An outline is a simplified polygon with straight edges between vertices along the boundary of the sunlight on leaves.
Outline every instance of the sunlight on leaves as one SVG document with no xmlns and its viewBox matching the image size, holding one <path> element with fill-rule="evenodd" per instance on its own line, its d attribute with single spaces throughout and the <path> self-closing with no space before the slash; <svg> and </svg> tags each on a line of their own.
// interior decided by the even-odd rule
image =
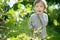
<svg viewBox="0 0 60 40">
<path fill-rule="evenodd" d="M 9 14 L 13 14 L 14 12 L 13 8 L 9 10 Z"/>
<path fill-rule="evenodd" d="M 19 9 L 21 6 L 20 2 L 17 6 L 18 6 Z"/>
<path fill-rule="evenodd" d="M 49 37 L 48 35 L 46 39 L 49 39 L 54 37 L 54 35 L 50 35 Z"/>
<path fill-rule="evenodd" d="M 27 34 L 23 33 L 19 35 L 16 37 L 17 38 L 13 37 L 7 38 L 7 40 L 29 40 L 29 36 Z"/>
<path fill-rule="evenodd" d="M 23 2 L 23 0 L 18 0 L 18 2 Z"/>
<path fill-rule="evenodd" d="M 53 8 L 49 8 L 50 13 L 52 13 L 53 12 Z"/>
<path fill-rule="evenodd" d="M 55 20 L 53 22 L 56 27 L 58 24 L 57 20 L 53 19 Z"/>
</svg>

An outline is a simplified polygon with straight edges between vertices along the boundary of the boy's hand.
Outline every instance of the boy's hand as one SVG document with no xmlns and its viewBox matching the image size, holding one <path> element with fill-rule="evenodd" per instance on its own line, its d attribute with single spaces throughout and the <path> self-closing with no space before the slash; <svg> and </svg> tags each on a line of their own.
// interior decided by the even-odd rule
<svg viewBox="0 0 60 40">
<path fill-rule="evenodd" d="M 34 28 L 31 29 L 33 33 L 34 29 Z"/>
</svg>

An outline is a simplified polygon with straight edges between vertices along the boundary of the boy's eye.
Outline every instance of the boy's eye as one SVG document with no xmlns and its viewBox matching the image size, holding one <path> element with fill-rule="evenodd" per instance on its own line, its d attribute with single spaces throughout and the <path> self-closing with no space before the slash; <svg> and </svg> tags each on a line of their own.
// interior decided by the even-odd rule
<svg viewBox="0 0 60 40">
<path fill-rule="evenodd" d="M 40 6 L 35 6 L 38 7 Z"/>
<path fill-rule="evenodd" d="M 38 7 L 44 7 L 42 6 L 35 6 Z"/>
<path fill-rule="evenodd" d="M 42 7 L 44 6 L 39 6 Z"/>
</svg>

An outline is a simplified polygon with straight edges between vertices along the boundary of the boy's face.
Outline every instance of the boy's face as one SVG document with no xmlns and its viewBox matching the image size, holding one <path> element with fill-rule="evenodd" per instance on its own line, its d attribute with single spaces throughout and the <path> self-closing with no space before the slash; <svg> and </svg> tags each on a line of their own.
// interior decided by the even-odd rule
<svg viewBox="0 0 60 40">
<path fill-rule="evenodd" d="M 37 13 L 38 14 L 42 14 L 44 10 L 44 6 L 43 2 L 40 1 L 39 3 L 36 3 L 35 8 L 34 8 Z"/>
</svg>

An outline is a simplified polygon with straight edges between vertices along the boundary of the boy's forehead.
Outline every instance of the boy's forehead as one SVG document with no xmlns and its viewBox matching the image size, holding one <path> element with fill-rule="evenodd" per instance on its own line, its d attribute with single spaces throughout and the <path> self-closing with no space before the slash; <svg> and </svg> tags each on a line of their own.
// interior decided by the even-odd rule
<svg viewBox="0 0 60 40">
<path fill-rule="evenodd" d="M 44 5 L 43 2 L 39 1 L 41 2 L 39 2 L 34 5 Z"/>
</svg>

